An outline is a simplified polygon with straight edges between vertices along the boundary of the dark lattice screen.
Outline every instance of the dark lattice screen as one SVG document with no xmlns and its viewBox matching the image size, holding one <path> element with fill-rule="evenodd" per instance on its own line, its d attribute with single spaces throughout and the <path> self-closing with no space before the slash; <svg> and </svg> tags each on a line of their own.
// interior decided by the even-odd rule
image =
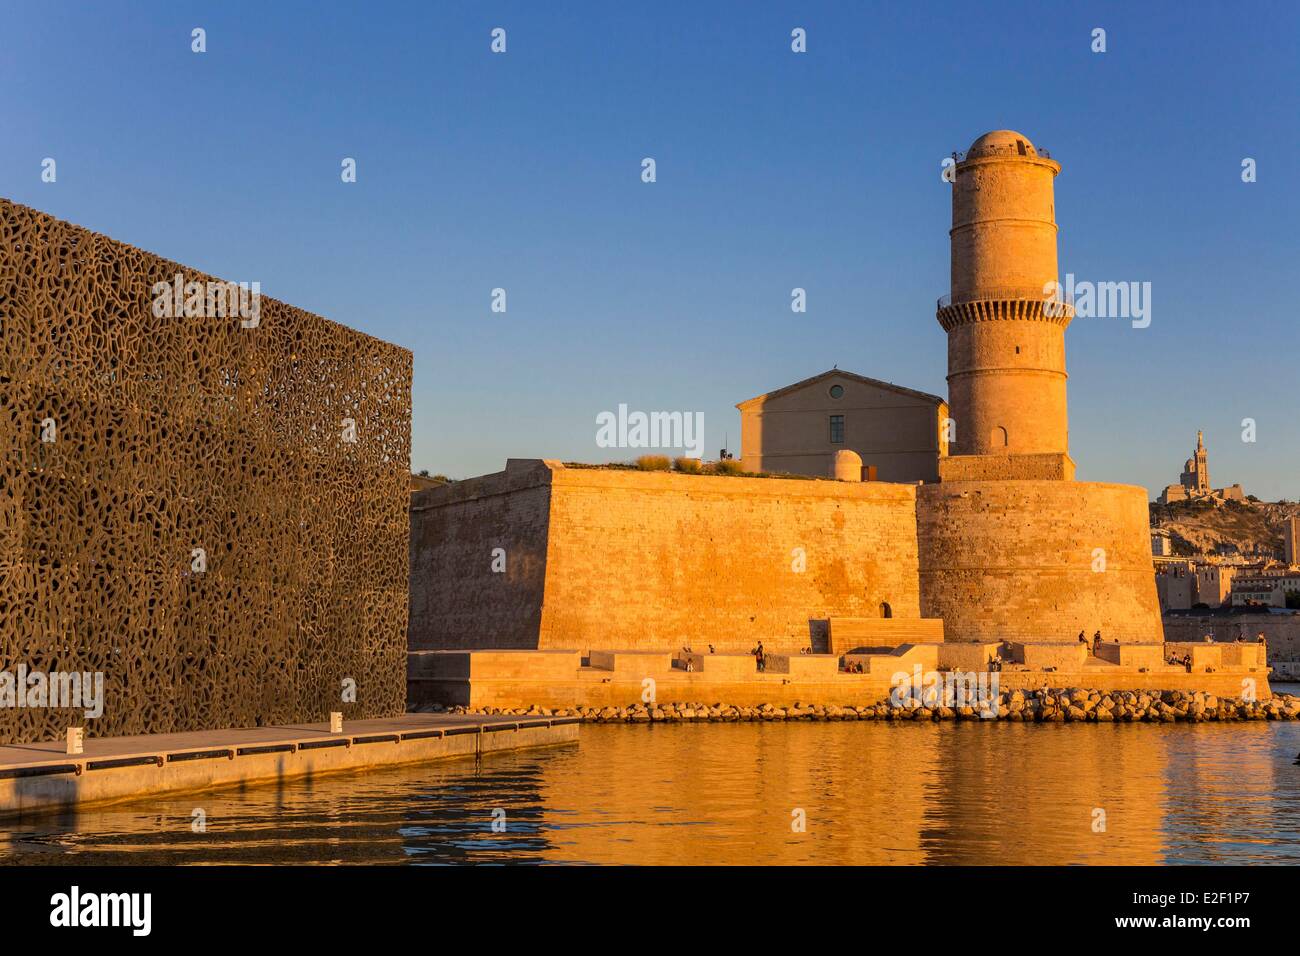
<svg viewBox="0 0 1300 956">
<path fill-rule="evenodd" d="M 354 717 L 397 714 L 404 709 L 411 353 L 264 296 L 255 328 L 239 316 L 158 318 L 154 315 L 155 283 L 218 280 L 6 200 L 0 204 L 0 670 L 104 673 L 104 716 L 84 723 L 94 736 L 219 728 L 322 719 L 333 709 Z M 0 706 L 0 742 L 58 738 L 82 711 Z M 356 681 L 356 704 L 343 704 L 343 680 Z"/>
</svg>

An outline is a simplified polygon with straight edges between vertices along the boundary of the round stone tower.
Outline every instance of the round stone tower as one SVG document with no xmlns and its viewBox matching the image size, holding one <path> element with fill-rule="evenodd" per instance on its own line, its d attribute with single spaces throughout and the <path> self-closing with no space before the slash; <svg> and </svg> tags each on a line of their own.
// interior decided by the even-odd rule
<svg viewBox="0 0 1300 956">
<path fill-rule="evenodd" d="M 1155 643 L 1163 639 L 1150 546 L 1147 491 L 1139 487 L 1074 481 L 1074 464 L 1068 454 L 1064 333 L 1073 310 L 1055 294 L 1058 274 L 1053 188 L 1059 166 L 1018 132 L 998 131 L 981 136 L 955 166 L 951 239 L 951 294 L 939 301 L 938 320 L 948 334 L 949 406 L 955 428 L 949 439 L 949 455 L 939 457 L 940 482 L 917 487 L 917 529 L 922 617 L 943 618 L 945 642 L 1077 644 L 1077 634 L 1101 632 L 1106 642 Z"/>
<path fill-rule="evenodd" d="M 1021 134 L 1003 129 L 980 136 L 954 167 L 951 243 L 951 293 L 938 301 L 937 318 L 948 335 L 949 405 L 954 427 L 944 479 L 1013 478 L 1071 479 L 1075 468 L 1069 458 L 1064 333 L 1073 311 L 1059 296 L 1053 185 L 1060 166 Z"/>
</svg>

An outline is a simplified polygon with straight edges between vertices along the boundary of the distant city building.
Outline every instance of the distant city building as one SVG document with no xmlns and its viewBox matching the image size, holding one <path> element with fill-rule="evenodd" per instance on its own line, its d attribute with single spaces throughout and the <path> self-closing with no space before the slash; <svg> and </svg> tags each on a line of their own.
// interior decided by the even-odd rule
<svg viewBox="0 0 1300 956">
<path fill-rule="evenodd" d="M 1284 561 L 1289 566 L 1300 564 L 1300 560 L 1297 556 L 1300 552 L 1300 518 L 1290 516 L 1284 526 Z"/>
<path fill-rule="evenodd" d="M 1153 556 L 1164 557 L 1171 556 L 1173 552 L 1172 540 L 1169 532 L 1162 529 L 1154 529 L 1151 534 L 1151 544 Z"/>
<path fill-rule="evenodd" d="M 1194 602 L 1194 583 L 1195 579 L 1192 562 L 1186 560 L 1166 561 L 1155 561 L 1157 594 L 1162 611 L 1191 609 Z"/>
<path fill-rule="evenodd" d="M 1208 453 L 1203 441 L 1203 432 L 1198 429 L 1196 446 L 1193 456 L 1187 460 L 1178 485 L 1167 486 L 1158 498 L 1159 504 L 1169 504 L 1174 502 L 1207 498 L 1217 498 L 1227 500 L 1241 500 L 1245 497 L 1241 484 L 1236 484 L 1220 489 L 1211 489 L 1208 467 Z"/>
<path fill-rule="evenodd" d="M 1285 607 L 1287 592 L 1300 592 L 1300 570 L 1284 568 L 1274 567 L 1239 575 L 1233 583 L 1231 591 L 1231 603 L 1236 606 L 1257 605 L 1276 607 Z"/>
<path fill-rule="evenodd" d="M 1214 608 L 1232 604 L 1234 581 L 1241 568 L 1218 560 L 1164 558 L 1155 561 L 1157 590 L 1162 610 L 1186 610 L 1201 605 Z"/>
<path fill-rule="evenodd" d="M 834 368 L 813 377 L 739 403 L 742 434 L 741 462 L 745 471 L 834 477 L 836 455 L 844 451 L 855 452 L 862 462 L 862 479 L 896 482 L 936 482 L 939 477 L 939 458 L 948 453 L 943 423 L 948 414 L 948 404 L 940 397 Z"/>
<path fill-rule="evenodd" d="M 1230 595 L 1237 568 L 1232 566 L 1214 563 L 1196 565 L 1194 578 L 1195 598 L 1193 604 L 1204 604 L 1210 607 L 1219 607 L 1230 602 Z"/>
</svg>

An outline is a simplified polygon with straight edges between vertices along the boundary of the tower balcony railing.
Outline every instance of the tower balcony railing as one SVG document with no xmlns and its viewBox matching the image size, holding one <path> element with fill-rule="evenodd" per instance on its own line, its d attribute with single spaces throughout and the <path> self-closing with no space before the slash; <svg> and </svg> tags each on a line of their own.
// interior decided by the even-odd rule
<svg viewBox="0 0 1300 956">
<path fill-rule="evenodd" d="M 1024 300 L 1063 305 L 1072 309 L 1074 304 L 1072 293 L 1066 293 L 1059 285 L 1054 293 L 1046 293 L 1042 290 L 1023 287 L 1012 287 L 985 289 L 961 295 L 957 300 L 957 304 L 980 301 Z M 936 306 L 938 311 L 955 304 L 951 293 L 938 298 Z"/>
<path fill-rule="evenodd" d="M 981 147 L 977 155 L 982 156 L 997 153 L 1025 156 L 1029 158 L 1027 153 L 1021 153 L 1018 147 L 1014 147 L 1009 144 L 989 144 Z M 1051 153 L 1046 149 L 1034 146 L 1034 157 L 1052 159 Z M 969 151 L 954 151 L 951 155 L 954 161 L 958 163 L 963 162 L 967 157 Z"/>
</svg>

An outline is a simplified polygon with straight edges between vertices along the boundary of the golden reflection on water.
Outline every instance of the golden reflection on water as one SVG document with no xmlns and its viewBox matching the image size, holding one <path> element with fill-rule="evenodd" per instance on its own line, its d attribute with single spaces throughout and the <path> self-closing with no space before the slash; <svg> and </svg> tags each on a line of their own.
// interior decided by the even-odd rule
<svg viewBox="0 0 1300 956">
<path fill-rule="evenodd" d="M 554 862 L 641 864 L 1145 864 L 1168 862 L 1300 862 L 1300 725 L 1271 723 L 1221 725 L 1028 725 L 1004 723 L 887 724 L 871 723 L 586 726 L 577 745 L 351 775 L 148 801 L 0 824 L 0 861 L 8 863 L 397 863 Z M 194 832 L 194 810 L 204 811 L 207 832 Z M 505 832 L 493 832 L 494 811 L 504 812 Z M 798 810 L 807 822 L 804 833 L 791 828 Z"/>
</svg>

